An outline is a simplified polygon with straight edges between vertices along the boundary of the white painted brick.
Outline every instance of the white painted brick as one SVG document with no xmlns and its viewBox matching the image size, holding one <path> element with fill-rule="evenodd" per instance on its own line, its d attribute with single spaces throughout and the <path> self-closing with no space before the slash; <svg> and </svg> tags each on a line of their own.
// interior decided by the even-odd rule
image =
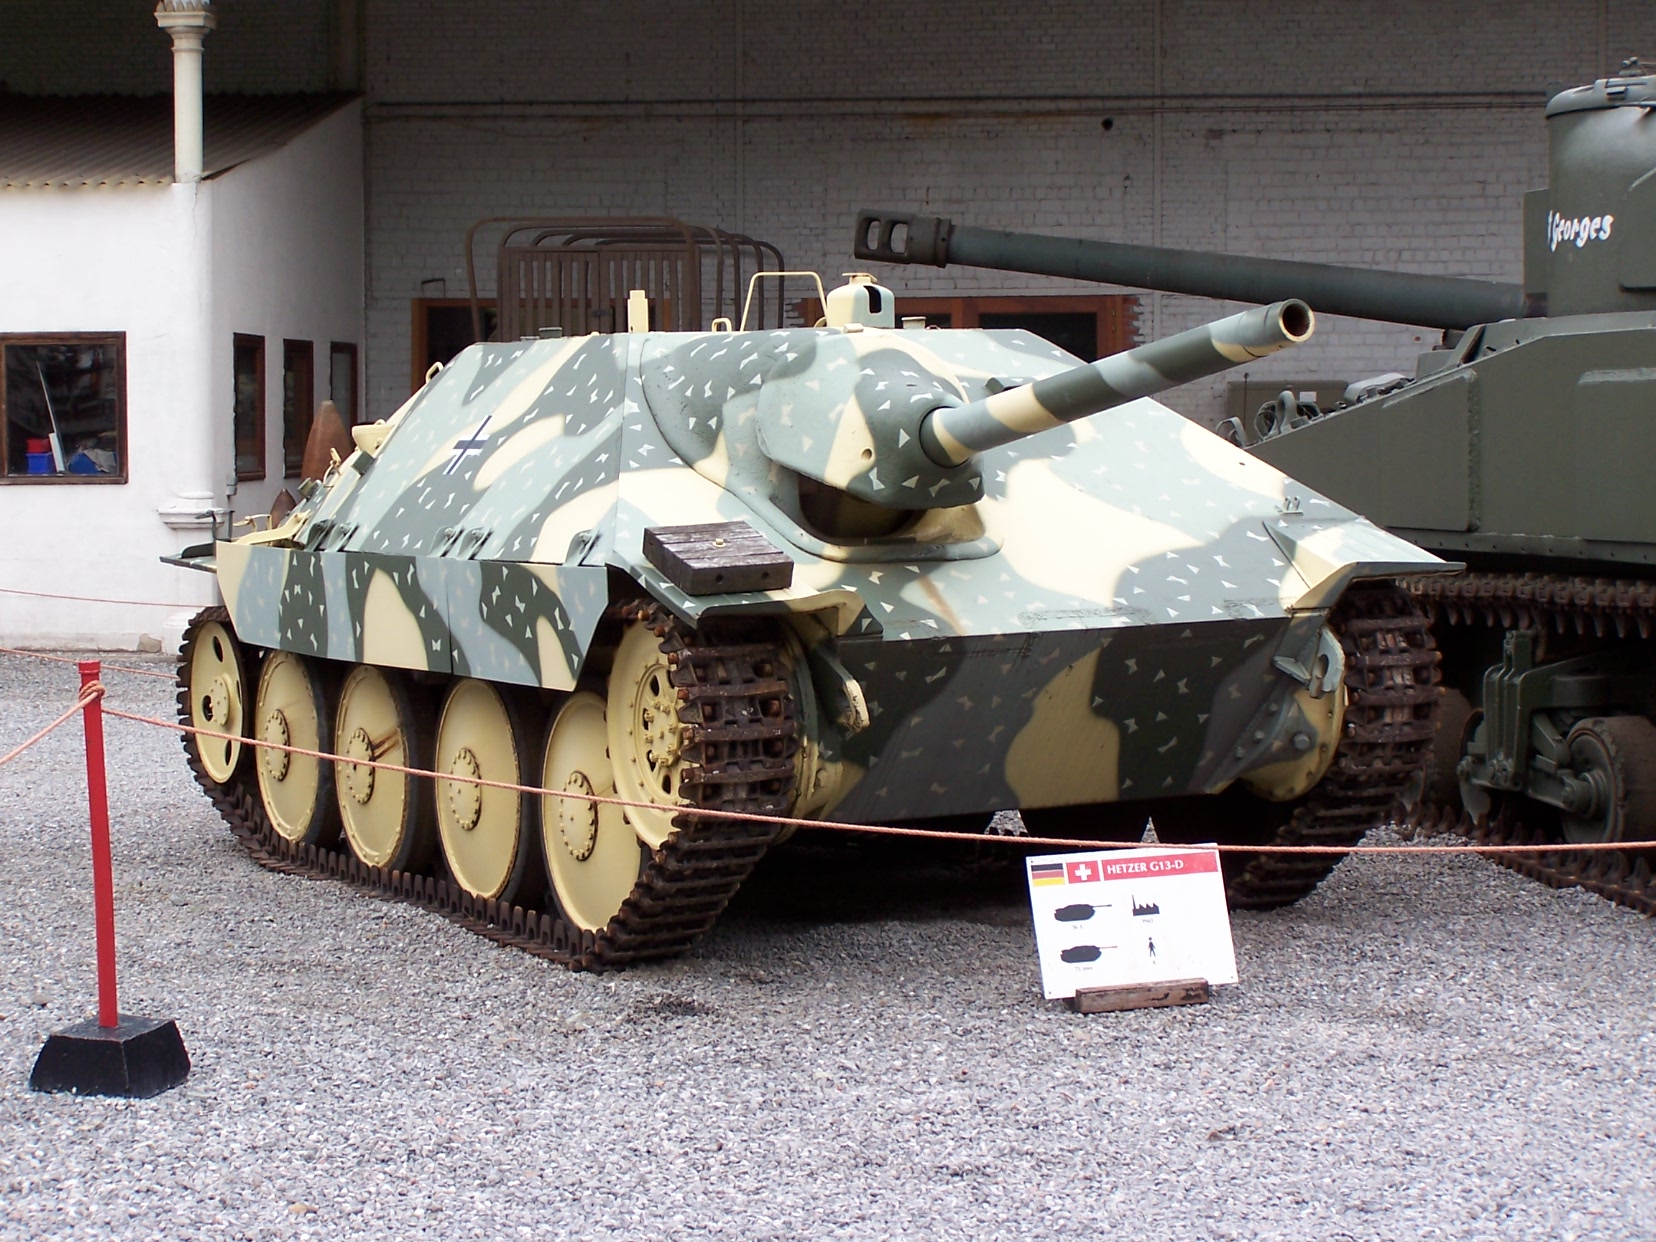
<svg viewBox="0 0 1656 1242">
<path fill-rule="evenodd" d="M 1162 0 L 1160 169 L 1156 162 L 1154 0 L 1049 0 L 1035 7 L 994 0 L 914 0 L 898 6 L 752 0 L 363 0 L 367 8 L 368 410 L 383 415 L 407 394 L 410 300 L 432 278 L 463 294 L 462 236 L 474 219 L 498 214 L 665 214 L 750 232 L 778 244 L 791 265 L 835 274 L 848 268 L 852 213 L 863 205 L 916 209 L 988 226 L 1504 280 L 1519 278 L 1522 191 L 1545 182 L 1544 91 L 1599 75 L 1598 6 L 1579 0 L 1467 0 L 1449 10 L 1435 0 Z M 154 27 L 149 0 L 58 0 L 50 20 L 12 24 L 0 46 L 0 77 L 20 90 L 165 90 L 168 42 Z M 223 0 L 205 60 L 210 89 L 320 90 L 328 81 L 328 0 Z M 1250 378 L 1319 375 L 1340 379 L 1409 366 L 1433 335 L 1410 328 L 1326 318 L 1314 343 L 1250 368 Z M 881 275 L 902 292 L 1059 293 L 1092 286 L 966 269 L 897 269 Z M 1643 0 L 1607 0 L 1607 59 L 1656 50 L 1656 7 Z M 1227 305 L 1171 295 L 1145 299 L 1164 335 L 1226 312 Z M 1170 404 L 1209 421 L 1221 413 L 1226 376 L 1173 393 Z M 1203 95 L 1340 94 L 1339 106 L 1218 105 Z M 1380 94 L 1461 92 L 1452 105 L 1408 106 Z M 909 114 L 847 115 L 873 100 L 907 100 Z M 480 115 L 465 102 L 503 103 L 505 115 Z M 584 115 L 551 117 L 543 105 L 562 102 Z M 628 111 L 653 102 L 649 119 Z"/>
</svg>

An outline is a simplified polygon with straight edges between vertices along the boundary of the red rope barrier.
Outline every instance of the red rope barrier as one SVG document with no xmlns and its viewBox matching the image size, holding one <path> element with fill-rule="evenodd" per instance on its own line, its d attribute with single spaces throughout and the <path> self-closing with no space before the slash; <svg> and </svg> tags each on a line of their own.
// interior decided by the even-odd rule
<svg viewBox="0 0 1656 1242">
<path fill-rule="evenodd" d="M 1084 840 L 1030 836 L 972 835 L 953 832 L 686 807 L 686 813 L 702 818 L 735 820 L 878 835 L 892 835 L 937 840 L 1005 843 L 1020 846 L 1039 845 L 1068 850 L 1142 849 L 1143 841 Z M 1370 846 L 1262 845 L 1161 843 L 1159 849 L 1206 849 L 1249 854 L 1345 855 L 1349 854 L 1392 855 L 1431 853 L 1506 854 L 1587 850 L 1656 848 L 1656 841 L 1622 841 L 1563 845 L 1492 845 L 1464 844 L 1404 846 Z M 659 810 L 658 804 L 433 771 L 374 760 L 349 758 L 328 752 L 243 737 L 241 743 L 254 748 L 265 748 L 316 759 L 539 796 L 564 797 L 600 805 Z M 190 735 L 226 736 L 221 732 L 110 709 L 105 713 L 112 717 Z"/>
<path fill-rule="evenodd" d="M 1554 853 L 1560 851 L 1636 850 L 1656 848 L 1656 841 L 1614 841 L 1610 842 L 1483 845 L 1471 843 L 1381 846 L 1260 845 L 1160 843 L 1164 849 L 1216 849 L 1221 852 L 1282 855 L 1383 855 L 1446 854 L 1501 855 Z M 887 835 L 958 842 L 1004 843 L 1021 847 L 1046 846 L 1063 850 L 1104 850 L 1142 848 L 1143 841 L 1086 840 L 998 834 L 967 835 L 957 832 L 702 809 L 687 809 L 687 813 L 707 819 L 724 819 L 876 835 Z M 563 797 L 597 804 L 657 810 L 657 804 L 433 771 L 373 760 L 349 758 L 328 752 L 243 737 L 242 744 L 330 762 L 351 764 L 372 769 L 500 789 L 535 796 Z M 221 732 L 102 707 L 102 715 L 188 735 L 224 736 Z M 86 704 L 80 699 L 57 720 L 0 759 L 1 767 L 58 727 Z M 64 658 L 0 647 L 0 652 L 63 663 L 77 663 Z M 142 675 L 172 677 L 149 670 L 126 669 Z"/>
<path fill-rule="evenodd" d="M 74 714 L 87 706 L 89 693 L 95 698 L 101 698 L 104 692 L 103 686 L 95 681 L 90 687 L 85 687 L 77 701 L 48 725 L 0 757 L 0 767 L 3 767 L 67 722 Z"/>
<path fill-rule="evenodd" d="M 79 665 L 79 660 L 37 652 L 0 646 L 0 653 L 25 658 L 68 665 Z M 176 672 L 161 672 L 154 670 L 107 663 L 103 665 L 103 671 L 118 671 L 143 676 L 166 679 L 170 681 L 176 679 Z"/>
<path fill-rule="evenodd" d="M 15 588 L 0 587 L 0 594 L 4 594 L 36 598 L 133 606 L 163 608 L 178 610 L 186 609 L 197 610 L 205 606 L 202 602 L 191 603 L 172 603 L 153 601 L 142 601 L 118 598 L 94 597 L 70 594 L 31 591 Z"/>
</svg>

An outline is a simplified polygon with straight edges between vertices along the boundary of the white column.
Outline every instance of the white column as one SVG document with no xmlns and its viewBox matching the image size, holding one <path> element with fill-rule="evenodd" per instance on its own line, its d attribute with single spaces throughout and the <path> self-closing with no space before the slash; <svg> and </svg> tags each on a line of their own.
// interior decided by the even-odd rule
<svg viewBox="0 0 1656 1242">
<path fill-rule="evenodd" d="M 175 121 L 175 180 L 181 184 L 200 181 L 203 172 L 202 57 L 205 34 L 217 26 L 211 0 L 160 0 L 155 11 L 157 24 L 171 35 L 173 46 Z"/>
</svg>

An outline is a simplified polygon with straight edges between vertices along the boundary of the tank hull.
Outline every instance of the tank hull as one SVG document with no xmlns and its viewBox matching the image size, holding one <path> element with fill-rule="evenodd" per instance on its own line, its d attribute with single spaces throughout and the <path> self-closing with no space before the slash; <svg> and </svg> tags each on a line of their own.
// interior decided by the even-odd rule
<svg viewBox="0 0 1656 1242">
<path fill-rule="evenodd" d="M 329 473 L 277 528 L 185 556 L 218 576 L 226 615 L 194 630 L 192 651 L 232 642 L 234 658 L 188 659 L 180 712 L 199 728 L 234 717 L 250 739 L 337 754 L 337 803 L 351 848 L 418 827 L 375 810 L 378 786 L 349 757 L 420 756 L 440 775 L 423 803 L 466 909 L 535 908 L 537 876 L 573 965 L 598 965 L 679 950 L 705 926 L 788 818 L 875 824 L 1081 808 L 1096 830 L 1104 807 L 1211 798 L 1233 787 L 1284 813 L 1270 830 L 1349 843 L 1385 814 L 1430 742 L 1435 657 L 1409 609 L 1350 610 L 1362 583 L 1449 568 L 1147 398 L 1001 446 L 926 480 L 879 473 L 910 437 L 889 409 L 972 403 L 1080 364 L 1021 332 L 903 332 L 859 329 L 640 335 L 473 346 Z M 204 783 L 259 849 L 299 866 L 339 828 L 314 798 L 331 766 L 312 757 L 213 762 L 209 732 L 193 757 Z M 1335 860 L 1323 855 L 1304 873 L 1259 868 L 1261 902 L 1278 905 L 1307 891 Z M 869 461 L 856 493 L 837 487 L 839 463 Z M 377 699 L 339 691 L 364 679 L 385 681 Z M 550 790 L 544 797 L 491 792 L 489 782 Z M 694 870 L 713 856 L 736 861 L 715 876 Z M 697 817 L 699 808 L 755 819 Z"/>
</svg>

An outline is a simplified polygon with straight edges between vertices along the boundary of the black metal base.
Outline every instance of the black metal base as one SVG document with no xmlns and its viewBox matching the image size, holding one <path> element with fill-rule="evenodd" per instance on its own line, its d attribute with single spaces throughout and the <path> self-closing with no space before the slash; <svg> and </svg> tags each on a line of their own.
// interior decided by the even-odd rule
<svg viewBox="0 0 1656 1242">
<path fill-rule="evenodd" d="M 190 1060 L 175 1021 L 122 1015 L 116 1028 L 101 1028 L 94 1018 L 51 1034 L 38 1056 L 30 1080 L 31 1090 L 140 1098 L 155 1096 L 184 1082 L 190 1070 Z"/>
</svg>

